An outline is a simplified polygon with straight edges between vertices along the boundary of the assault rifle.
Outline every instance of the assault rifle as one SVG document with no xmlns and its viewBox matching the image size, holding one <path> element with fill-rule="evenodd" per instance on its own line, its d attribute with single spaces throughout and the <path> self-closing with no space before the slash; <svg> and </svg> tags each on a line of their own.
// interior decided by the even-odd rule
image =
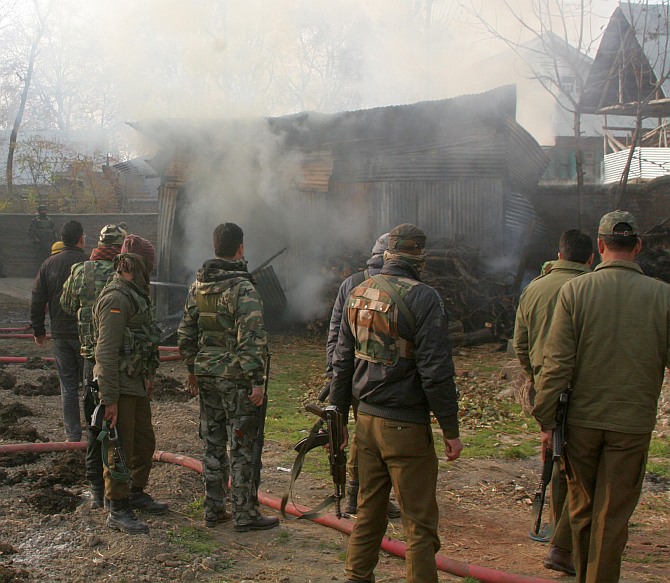
<svg viewBox="0 0 670 583">
<path fill-rule="evenodd" d="M 262 467 L 262 452 L 264 445 L 264 432 L 267 409 L 268 396 L 267 398 L 270 367 L 270 354 L 268 351 L 266 360 L 264 386 L 264 397 L 263 402 L 258 408 L 258 423 L 255 437 L 252 444 L 251 458 L 252 474 L 252 483 L 255 485 L 256 493 L 260 486 L 260 475 Z"/>
<path fill-rule="evenodd" d="M 563 453 L 565 443 L 567 416 L 567 408 L 569 396 L 567 391 L 560 394 L 557 408 L 556 421 L 556 427 L 553 432 L 552 439 L 552 448 L 546 450 L 542 469 L 541 480 L 535 493 L 532 504 L 532 527 L 530 533 L 531 539 L 541 542 L 547 542 L 551 539 L 555 525 L 551 523 L 542 525 L 542 516 L 546 495 L 546 490 L 551 480 L 555 463 L 560 461 Z"/>
<path fill-rule="evenodd" d="M 96 406 L 91 419 L 91 426 L 99 430 L 97 440 L 101 442 L 101 453 L 103 465 L 108 469 L 113 478 L 124 482 L 130 480 L 130 473 L 120 436 L 116 428 L 109 427 L 109 424 L 104 420 L 105 406 L 101 403 Z M 115 470 L 110 466 L 108 456 L 110 442 L 114 444 L 114 460 Z"/>
<path fill-rule="evenodd" d="M 309 435 L 298 442 L 293 448 L 299 453 L 293 465 L 289 490 L 283 497 L 281 503 L 281 512 L 285 517 L 285 507 L 292 492 L 293 484 L 299 475 L 302 468 L 305 455 L 314 448 L 328 446 L 330 472 L 334 483 L 334 493 L 329 496 L 318 506 L 302 514 L 301 518 L 314 518 L 332 503 L 335 503 L 337 519 L 342 517 L 341 502 L 346 484 L 346 453 L 341 449 L 344 438 L 344 418 L 334 405 L 322 408 L 315 404 L 306 404 L 305 409 L 319 417 L 319 421 L 311 428 Z"/>
</svg>

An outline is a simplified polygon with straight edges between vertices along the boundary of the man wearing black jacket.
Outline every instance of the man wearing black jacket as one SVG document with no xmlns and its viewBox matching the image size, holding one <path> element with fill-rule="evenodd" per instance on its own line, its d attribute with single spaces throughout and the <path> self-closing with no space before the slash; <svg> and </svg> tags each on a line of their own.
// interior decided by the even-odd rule
<svg viewBox="0 0 670 583">
<path fill-rule="evenodd" d="M 463 448 L 459 438 L 457 392 L 453 379 L 454 369 L 447 331 L 447 318 L 442 301 L 436 290 L 420 282 L 420 273 L 424 266 L 426 237 L 422 230 L 412 224 L 402 224 L 391 230 L 382 272 L 353 289 L 348 299 L 332 361 L 333 372 L 330 400 L 347 418 L 353 395 L 359 402 L 356 429 L 359 477 L 358 516 L 348 547 L 345 571 L 348 582 L 372 582 L 381 542 L 386 529 L 388 497 L 392 485 L 400 507 L 407 540 L 406 571 L 408 583 L 438 583 L 435 554 L 440 548 L 436 494 L 438 464 L 431 425 L 431 411 L 442 429 L 447 459 L 456 460 Z"/>
<path fill-rule="evenodd" d="M 69 315 L 61 309 L 60 298 L 64 283 L 70 274 L 72 265 L 87 260 L 83 249 L 85 237 L 81 223 L 77 221 L 69 221 L 62 226 L 61 238 L 65 246 L 61 252 L 47 258 L 41 265 L 33 285 L 31 303 L 31 323 L 36 344 L 43 347 L 46 341 L 45 314 L 48 306 L 55 357 L 61 388 L 62 406 L 64 429 L 67 441 L 76 442 L 81 440 L 82 432 L 79 402 L 79 386 L 82 376 L 82 364 L 76 316 Z"/>
</svg>

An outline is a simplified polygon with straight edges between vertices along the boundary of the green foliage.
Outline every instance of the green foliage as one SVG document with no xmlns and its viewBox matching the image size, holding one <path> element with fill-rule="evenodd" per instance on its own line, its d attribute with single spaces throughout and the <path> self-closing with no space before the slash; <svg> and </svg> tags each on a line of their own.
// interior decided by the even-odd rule
<svg viewBox="0 0 670 583">
<path fill-rule="evenodd" d="M 173 543 L 184 548 L 190 553 L 203 554 L 210 554 L 217 549 L 220 545 L 211 535 L 199 528 L 187 526 L 188 527 L 179 527 L 176 529 L 167 531 L 168 539 Z"/>
</svg>

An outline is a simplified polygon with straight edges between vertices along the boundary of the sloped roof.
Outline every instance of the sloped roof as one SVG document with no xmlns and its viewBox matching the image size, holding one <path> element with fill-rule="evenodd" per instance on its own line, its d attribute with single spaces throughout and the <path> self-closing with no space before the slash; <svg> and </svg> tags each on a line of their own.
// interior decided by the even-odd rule
<svg viewBox="0 0 670 583">
<path fill-rule="evenodd" d="M 641 101 L 649 101 L 643 109 L 644 116 L 670 116 L 670 82 L 667 78 L 670 71 L 670 47 L 668 33 L 670 18 L 670 9 L 667 4 L 637 4 L 622 2 L 614 11 L 608 23 L 586 83 L 582 105 L 583 113 L 608 113 L 633 116 L 637 111 L 637 104 Z M 640 55 L 644 57 L 643 66 L 647 72 L 640 87 L 636 80 L 638 69 L 635 59 Z M 655 94 L 655 85 L 661 80 L 659 93 Z"/>
</svg>

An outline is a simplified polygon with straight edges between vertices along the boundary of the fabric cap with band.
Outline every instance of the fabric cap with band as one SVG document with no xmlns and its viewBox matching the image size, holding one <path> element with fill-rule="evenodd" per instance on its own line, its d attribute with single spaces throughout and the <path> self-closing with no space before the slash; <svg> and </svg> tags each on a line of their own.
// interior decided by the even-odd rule
<svg viewBox="0 0 670 583">
<path fill-rule="evenodd" d="M 426 236 L 423 230 L 412 224 L 406 223 L 395 227 L 389 232 L 388 250 L 393 253 L 418 254 L 422 253 L 426 244 Z"/>
<path fill-rule="evenodd" d="M 599 236 L 637 236 L 637 225 L 635 217 L 630 213 L 626 211 L 617 210 L 606 214 L 602 217 L 599 224 L 598 233 Z M 624 223 L 629 225 L 631 229 L 623 231 L 616 231 L 615 227 L 622 223 Z"/>
<path fill-rule="evenodd" d="M 389 241 L 389 233 L 385 233 L 377 239 L 372 249 L 371 254 L 373 256 L 378 255 L 382 255 L 388 249 Z"/>
<path fill-rule="evenodd" d="M 125 237 L 120 252 L 122 254 L 134 254 L 142 257 L 149 272 L 153 271 L 153 267 L 155 260 L 155 249 L 151 242 L 137 235 L 132 235 L 132 234 Z"/>
</svg>

